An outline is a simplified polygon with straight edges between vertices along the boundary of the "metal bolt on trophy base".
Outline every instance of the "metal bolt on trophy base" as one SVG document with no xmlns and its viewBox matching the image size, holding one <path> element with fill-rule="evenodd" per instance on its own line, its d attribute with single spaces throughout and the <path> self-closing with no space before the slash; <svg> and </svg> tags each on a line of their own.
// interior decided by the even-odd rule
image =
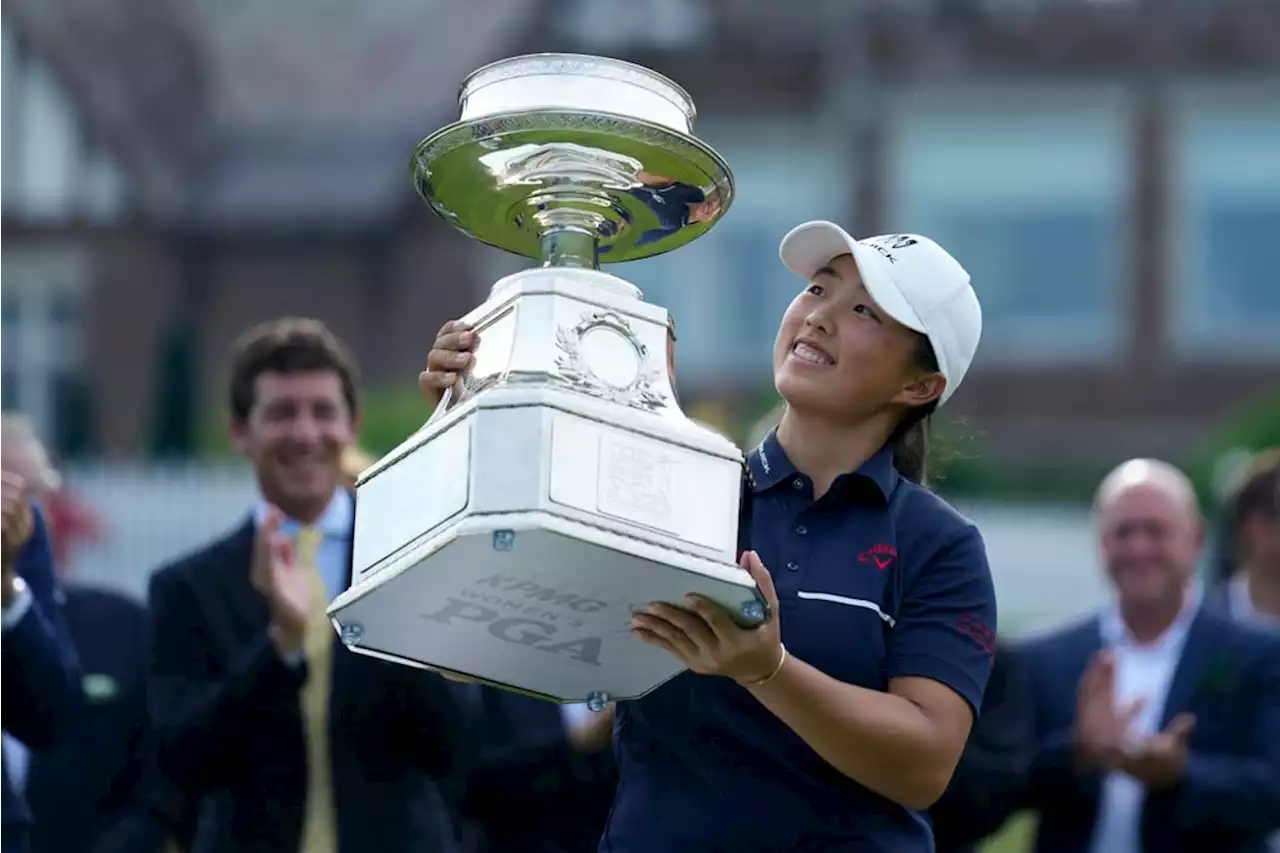
<svg viewBox="0 0 1280 853">
<path fill-rule="evenodd" d="M 701 236 L 730 208 L 735 190 L 729 167 L 692 134 L 696 108 L 686 91 L 656 72 L 622 61 L 591 56 L 542 54 L 510 58 L 477 70 L 461 84 L 459 120 L 424 139 L 410 160 L 413 183 L 432 210 L 472 238 L 539 263 L 494 283 L 487 300 L 465 317 L 482 337 L 473 367 L 418 431 L 366 472 L 358 482 L 352 584 L 328 609 L 337 626 L 363 626 L 355 652 L 453 674 L 558 702 L 620 701 L 639 697 L 681 673 L 676 659 L 631 637 L 631 611 L 654 601 L 680 602 L 688 592 L 710 597 L 746 626 L 766 618 L 763 600 L 749 575 L 734 562 L 743 455 L 731 441 L 687 418 L 677 405 L 666 363 L 667 311 L 645 301 L 638 288 L 600 267 L 672 251 Z"/>
<path fill-rule="evenodd" d="M 363 628 L 361 624 L 354 622 L 350 622 L 342 624 L 339 631 L 341 640 L 349 647 L 353 647 L 359 643 L 363 635 Z"/>
</svg>

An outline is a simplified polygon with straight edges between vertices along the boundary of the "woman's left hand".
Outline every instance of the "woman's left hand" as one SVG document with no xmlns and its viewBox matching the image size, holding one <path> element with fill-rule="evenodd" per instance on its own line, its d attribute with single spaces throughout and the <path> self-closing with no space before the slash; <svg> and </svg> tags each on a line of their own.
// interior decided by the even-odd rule
<svg viewBox="0 0 1280 853">
<path fill-rule="evenodd" d="M 766 679 L 775 672 L 783 656 L 778 615 L 778 598 L 769 573 L 754 551 L 743 553 L 740 565 L 751 573 L 768 604 L 770 619 L 755 628 L 745 629 L 736 626 L 723 609 L 709 599 L 696 595 L 686 596 L 683 608 L 665 603 L 653 603 L 644 611 L 632 615 L 632 634 L 641 641 L 663 648 L 697 674 L 728 676 L 743 684 Z"/>
</svg>

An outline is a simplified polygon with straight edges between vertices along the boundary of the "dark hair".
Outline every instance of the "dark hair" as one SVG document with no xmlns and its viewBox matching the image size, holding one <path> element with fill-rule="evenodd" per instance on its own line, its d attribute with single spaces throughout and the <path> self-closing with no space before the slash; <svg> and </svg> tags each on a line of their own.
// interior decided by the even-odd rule
<svg viewBox="0 0 1280 853">
<path fill-rule="evenodd" d="M 255 401 L 256 381 L 261 374 L 272 372 L 287 374 L 330 370 L 339 376 L 344 398 L 351 413 L 358 411 L 358 371 L 353 358 L 343 342 L 318 320 L 301 318 L 284 318 L 255 326 L 244 333 L 235 343 L 232 351 L 229 399 L 232 418 L 237 422 L 247 421 Z"/>
<path fill-rule="evenodd" d="M 1280 447 L 1258 453 L 1246 468 L 1242 477 L 1228 496 L 1225 509 L 1226 528 L 1237 556 L 1239 551 L 1239 537 L 1241 529 L 1247 520 L 1259 516 L 1269 519 L 1280 518 Z"/>
<path fill-rule="evenodd" d="M 931 418 L 938 405 L 938 399 L 926 404 L 911 408 L 889 437 L 894 464 L 901 475 L 916 483 L 926 484 L 928 479 Z M 923 334 L 917 334 L 917 346 L 915 354 L 916 367 L 926 372 L 936 372 L 939 368 L 933 347 Z"/>
</svg>

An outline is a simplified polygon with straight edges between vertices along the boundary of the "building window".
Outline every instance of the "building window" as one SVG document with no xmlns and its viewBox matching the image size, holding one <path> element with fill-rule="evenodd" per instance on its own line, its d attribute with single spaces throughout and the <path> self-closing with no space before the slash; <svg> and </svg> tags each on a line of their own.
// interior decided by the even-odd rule
<svg viewBox="0 0 1280 853">
<path fill-rule="evenodd" d="M 1122 92 L 1054 88 L 1034 93 L 1021 86 L 1016 92 L 955 90 L 902 93 L 892 107 L 886 230 L 923 233 L 946 247 L 969 270 L 983 306 L 984 328 L 980 360 L 1086 361 L 1112 358 L 1122 344 L 1127 325 L 1129 193 L 1130 124 Z"/>
<path fill-rule="evenodd" d="M 32 61 L 24 65 L 23 88 L 20 99 L 23 137 L 19 147 L 23 160 L 20 210 L 25 217 L 36 220 L 55 220 L 71 215 L 78 190 L 76 185 L 83 151 L 76 110 L 63 88 L 44 63 Z"/>
<path fill-rule="evenodd" d="M 11 28 L 3 25 L 0 29 L 0 86 L 3 90 L 2 155 L 0 165 L 3 189 L 0 195 L 5 213 L 31 222 L 50 223 L 80 215 L 99 222 L 117 220 L 130 204 L 129 183 L 112 154 L 85 137 L 78 106 L 41 57 L 22 50 Z"/>
<path fill-rule="evenodd" d="M 19 410 L 30 418 L 38 435 L 60 456 L 74 456 L 92 450 L 91 390 L 83 377 L 82 328 L 82 302 L 85 292 L 85 272 L 78 255 L 68 251 L 11 249 L 6 255 L 3 270 L 3 405 L 6 410 Z"/>
<path fill-rule="evenodd" d="M 1177 92 L 1172 101 L 1171 157 L 1173 194 L 1171 230 L 1172 283 L 1168 314 L 1174 345 L 1184 353 L 1217 358 L 1275 358 L 1280 352 L 1280 288 L 1275 275 L 1280 265 L 1280 98 L 1275 92 L 1258 88 L 1217 86 L 1188 86 Z"/>
</svg>

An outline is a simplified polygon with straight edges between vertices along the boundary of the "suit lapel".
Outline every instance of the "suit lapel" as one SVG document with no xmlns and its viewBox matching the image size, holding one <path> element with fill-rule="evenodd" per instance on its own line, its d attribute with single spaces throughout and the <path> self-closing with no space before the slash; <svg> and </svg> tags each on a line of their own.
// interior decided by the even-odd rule
<svg viewBox="0 0 1280 853">
<path fill-rule="evenodd" d="M 1069 671 L 1076 673 L 1075 680 L 1072 685 L 1072 696 L 1074 696 L 1076 687 L 1096 654 L 1104 648 L 1105 642 L 1103 635 L 1101 617 L 1094 617 L 1079 626 L 1075 645 L 1077 658 L 1071 662 L 1073 668 Z"/>
<path fill-rule="evenodd" d="M 225 568 L 220 577 L 221 587 L 229 599 L 233 618 L 242 619 L 255 633 L 269 625 L 270 616 L 267 604 L 263 597 L 253 586 L 251 574 L 252 570 L 253 548 L 256 530 L 252 515 L 226 540 L 227 556 Z"/>
<path fill-rule="evenodd" d="M 1201 684 L 1208 670 L 1216 639 L 1216 627 L 1210 611 L 1202 606 L 1190 626 L 1165 702 L 1160 727 L 1165 728 L 1173 717 L 1178 713 L 1190 710 L 1197 687 Z"/>
</svg>

